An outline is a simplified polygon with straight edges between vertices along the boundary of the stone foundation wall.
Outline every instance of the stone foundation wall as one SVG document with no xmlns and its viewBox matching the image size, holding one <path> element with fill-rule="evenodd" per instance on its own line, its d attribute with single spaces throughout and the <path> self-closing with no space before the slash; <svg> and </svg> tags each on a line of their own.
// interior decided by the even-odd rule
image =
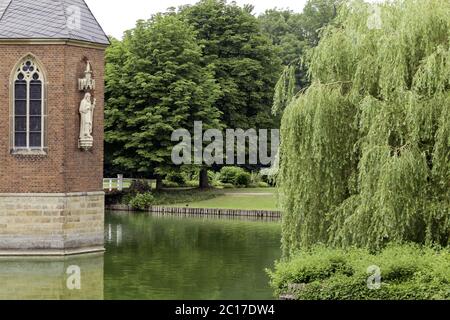
<svg viewBox="0 0 450 320">
<path fill-rule="evenodd" d="M 0 194 L 0 255 L 20 255 L 24 254 L 51 255 L 60 255 L 103 250 L 104 240 L 104 192 L 93 192 L 91 193 L 47 194 Z"/>
</svg>

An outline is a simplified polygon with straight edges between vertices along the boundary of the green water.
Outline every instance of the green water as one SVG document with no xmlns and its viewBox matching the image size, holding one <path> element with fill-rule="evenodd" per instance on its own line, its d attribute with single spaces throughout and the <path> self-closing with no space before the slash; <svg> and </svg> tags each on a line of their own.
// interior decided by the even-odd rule
<svg viewBox="0 0 450 320">
<path fill-rule="evenodd" d="M 244 299 L 269 299 L 273 298 L 264 269 L 273 266 L 273 262 L 280 257 L 280 238 L 281 228 L 278 223 L 272 222 L 209 218 L 165 217 L 138 214 L 107 213 L 105 227 L 106 253 L 59 258 L 0 258 L 0 299 Z M 70 286 L 78 280 L 79 288 Z M 77 273 L 72 274 L 73 270 L 79 270 L 79 278 Z"/>
<path fill-rule="evenodd" d="M 273 261 L 280 258 L 280 227 L 279 223 L 238 220 L 206 218 L 158 217 L 147 215 L 115 215 L 108 215 L 106 225 L 105 286 L 105 299 L 112 299 L 270 299 L 274 296 L 268 285 L 268 279 L 264 269 L 273 266 Z"/>
</svg>

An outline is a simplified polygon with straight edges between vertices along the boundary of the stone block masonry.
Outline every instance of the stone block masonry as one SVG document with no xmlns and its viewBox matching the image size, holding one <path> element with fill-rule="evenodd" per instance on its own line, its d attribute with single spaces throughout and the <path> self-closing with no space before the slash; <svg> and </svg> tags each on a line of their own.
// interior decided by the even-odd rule
<svg viewBox="0 0 450 320">
<path fill-rule="evenodd" d="M 0 194 L 0 255 L 67 255 L 100 251 L 104 251 L 104 192 L 90 192 L 89 193 L 45 194 Z"/>
</svg>

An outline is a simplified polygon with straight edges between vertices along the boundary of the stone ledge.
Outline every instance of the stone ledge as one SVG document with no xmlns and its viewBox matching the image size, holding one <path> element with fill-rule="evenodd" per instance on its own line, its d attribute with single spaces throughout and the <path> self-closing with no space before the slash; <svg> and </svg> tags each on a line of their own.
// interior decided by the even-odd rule
<svg viewBox="0 0 450 320">
<path fill-rule="evenodd" d="M 91 247 L 71 249 L 41 249 L 19 250 L 0 250 L 0 256 L 3 257 L 37 256 L 67 256 L 84 254 L 104 252 L 105 248 L 102 246 L 97 247 Z"/>
<path fill-rule="evenodd" d="M 96 191 L 94 192 L 84 192 L 62 193 L 0 193 L 0 198 L 3 197 L 66 197 L 87 196 L 101 196 L 105 195 L 105 191 Z"/>
</svg>

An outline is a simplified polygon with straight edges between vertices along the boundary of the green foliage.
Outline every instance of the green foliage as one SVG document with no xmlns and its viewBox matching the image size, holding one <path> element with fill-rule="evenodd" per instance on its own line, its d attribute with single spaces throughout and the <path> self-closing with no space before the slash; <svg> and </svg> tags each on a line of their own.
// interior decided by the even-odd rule
<svg viewBox="0 0 450 320">
<path fill-rule="evenodd" d="M 277 83 L 275 88 L 274 101 L 272 109 L 272 112 L 274 115 L 282 113 L 290 103 L 294 97 L 296 93 L 296 88 L 295 67 L 291 65 L 286 67 Z"/>
<path fill-rule="evenodd" d="M 246 187 L 250 185 L 251 181 L 251 175 L 242 168 L 238 167 L 223 167 L 220 172 L 220 179 L 223 184 L 231 184 L 235 186 L 237 186 Z"/>
<path fill-rule="evenodd" d="M 219 187 L 222 186 L 221 177 L 220 172 L 208 171 L 208 175 L 211 186 L 215 187 Z"/>
<path fill-rule="evenodd" d="M 288 65 L 295 61 L 304 53 L 308 46 L 308 43 L 304 35 L 303 16 L 299 13 L 295 13 L 289 10 L 284 10 L 270 9 L 258 17 L 262 30 L 267 34 L 274 45 L 278 48 L 283 65 Z"/>
<path fill-rule="evenodd" d="M 409 245 L 397 246 L 391 245 L 378 254 L 374 255 L 363 249 L 351 249 L 347 250 L 318 247 L 297 254 L 288 262 L 277 262 L 274 271 L 268 271 L 271 278 L 271 284 L 277 295 L 289 293 L 294 295 L 296 299 L 303 300 L 371 300 L 375 299 L 392 300 L 450 299 L 450 252 L 446 249 L 419 248 L 419 246 Z M 380 268 L 381 276 L 381 289 L 369 289 L 367 285 L 368 278 L 375 273 L 367 273 L 369 266 L 376 266 Z"/>
<path fill-rule="evenodd" d="M 342 0 L 308 0 L 302 13 L 298 13 L 288 10 L 280 10 L 274 9 L 268 10 L 263 14 L 258 17 L 263 31 L 268 34 L 274 45 L 276 45 L 280 52 L 280 56 L 284 65 L 289 65 L 296 61 L 311 48 L 316 46 L 320 39 L 322 28 L 330 23 L 335 17 L 339 6 Z"/>
<path fill-rule="evenodd" d="M 197 180 L 192 180 L 188 181 L 185 183 L 186 187 L 197 188 L 199 187 L 199 181 Z"/>
<path fill-rule="evenodd" d="M 278 52 L 265 33 L 261 31 L 260 25 L 256 17 L 251 14 L 251 8 L 247 7 L 242 8 L 235 3 L 228 3 L 224 0 L 201 0 L 197 4 L 183 8 L 180 13 L 185 19 L 198 33 L 197 37 L 203 47 L 204 59 L 204 64 L 214 66 L 215 76 L 220 87 L 221 94 L 215 105 L 222 113 L 221 122 L 228 128 L 240 128 L 244 129 L 255 128 L 279 128 L 279 119 L 272 116 L 270 108 L 273 98 L 273 93 L 276 82 L 281 70 L 281 62 L 278 56 Z"/>
<path fill-rule="evenodd" d="M 309 89 L 293 101 L 286 110 L 283 118 L 279 176 L 280 198 L 284 212 L 283 225 L 283 246 L 286 255 L 318 243 L 327 243 L 338 246 L 360 246 L 378 250 L 390 241 L 449 244 L 450 232 L 450 112 L 448 107 L 450 103 L 450 2 L 408 0 L 391 2 L 381 5 L 380 29 L 368 28 L 369 11 L 368 4 L 356 0 L 343 7 L 334 25 L 327 28 L 321 41 L 312 52 L 309 69 L 313 83 Z"/>
<path fill-rule="evenodd" d="M 182 186 L 183 186 L 183 185 L 173 181 L 167 180 L 163 180 L 163 186 L 166 188 L 178 188 Z"/>
<path fill-rule="evenodd" d="M 130 185 L 130 186 L 127 191 L 132 194 L 136 194 L 143 193 L 151 192 L 152 190 L 151 184 L 148 181 L 144 180 L 133 180 Z"/>
<path fill-rule="evenodd" d="M 222 183 L 221 186 L 223 189 L 234 189 L 235 187 L 235 185 L 231 183 Z"/>
<path fill-rule="evenodd" d="M 297 13 L 287 10 L 268 10 L 262 15 L 258 17 L 263 31 L 267 33 L 275 46 L 279 49 L 283 64 L 286 66 L 275 87 L 275 91 L 272 111 L 274 115 L 282 114 L 285 109 L 299 90 L 307 88 L 310 84 L 306 62 L 308 58 L 310 50 L 318 44 L 323 28 L 331 23 L 336 16 L 337 10 L 341 4 L 342 0 L 309 0 L 306 5 L 302 13 Z"/>
<path fill-rule="evenodd" d="M 154 195 L 153 197 L 152 193 L 146 192 L 148 193 L 143 193 L 137 194 L 130 200 L 129 204 L 133 209 L 138 210 L 146 210 L 151 206 L 154 204 L 155 200 Z"/>
<path fill-rule="evenodd" d="M 236 176 L 236 186 L 241 187 L 247 187 L 250 185 L 251 181 L 251 177 L 250 173 L 246 172 L 242 172 Z"/>
<path fill-rule="evenodd" d="M 220 94 L 220 87 L 216 84 L 211 66 L 203 65 L 202 48 L 197 42 L 196 33 L 187 23 L 174 14 L 157 15 L 147 21 L 139 21 L 134 29 L 126 32 L 123 42 L 113 40 L 107 51 L 106 84 L 105 130 L 107 159 L 112 160 L 112 165 L 138 176 L 164 175 L 172 170 L 171 152 L 174 144 L 171 140 L 171 134 L 176 129 L 192 129 L 194 121 L 203 121 L 204 129 L 221 128 L 219 110 L 213 106 Z"/>
<path fill-rule="evenodd" d="M 168 181 L 176 184 L 181 186 L 185 184 L 185 177 L 184 177 L 183 173 L 178 170 L 179 171 L 173 171 L 169 173 L 166 177 L 166 181 Z"/>
<path fill-rule="evenodd" d="M 264 181 L 264 177 L 262 176 L 260 172 L 258 172 L 252 171 L 250 177 L 250 187 L 255 188 L 268 188 L 271 186 L 266 182 Z"/>
</svg>

